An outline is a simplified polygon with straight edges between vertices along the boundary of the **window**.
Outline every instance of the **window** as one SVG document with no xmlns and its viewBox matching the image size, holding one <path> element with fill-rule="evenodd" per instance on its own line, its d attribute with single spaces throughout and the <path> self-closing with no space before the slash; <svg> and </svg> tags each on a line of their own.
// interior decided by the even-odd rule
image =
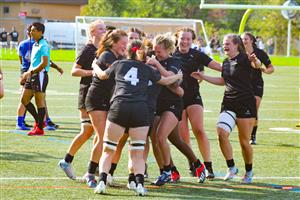
<svg viewBox="0 0 300 200">
<path fill-rule="evenodd" d="M 5 6 L 4 8 L 3 6 L 3 12 L 4 14 L 8 14 L 9 12 L 9 7 Z"/>
</svg>

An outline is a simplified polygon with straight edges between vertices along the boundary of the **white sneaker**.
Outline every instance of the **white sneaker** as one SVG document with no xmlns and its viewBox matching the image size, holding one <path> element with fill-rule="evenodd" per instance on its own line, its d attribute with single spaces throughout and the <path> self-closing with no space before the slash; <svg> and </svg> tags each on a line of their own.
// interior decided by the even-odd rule
<svg viewBox="0 0 300 200">
<path fill-rule="evenodd" d="M 238 169 L 235 167 L 231 167 L 227 169 L 227 173 L 225 177 L 224 178 L 225 181 L 229 180 L 234 178 L 238 172 Z"/>
<path fill-rule="evenodd" d="M 110 175 L 112 174 L 108 174 L 107 177 L 107 184 L 110 186 L 114 186 L 114 181 L 113 176 Z"/>
<path fill-rule="evenodd" d="M 145 196 L 146 192 L 146 190 L 143 186 L 143 185 L 139 183 L 136 188 L 136 192 L 138 196 Z"/>
<path fill-rule="evenodd" d="M 248 184 L 252 183 L 253 179 L 253 171 L 251 170 L 252 171 L 246 172 L 246 173 L 242 179 L 242 183 L 244 184 Z"/>
<path fill-rule="evenodd" d="M 131 183 L 127 183 L 127 188 L 130 190 L 135 190 L 136 188 L 136 183 L 133 181 L 129 182 Z"/>
<path fill-rule="evenodd" d="M 105 192 L 106 186 L 104 182 L 105 181 L 100 181 L 98 185 L 96 187 L 94 191 L 94 193 L 99 194 L 104 194 Z"/>
<path fill-rule="evenodd" d="M 76 178 L 76 177 L 72 169 L 72 168 L 71 164 L 67 162 L 63 159 L 58 162 L 58 166 L 64 171 L 67 176 L 68 177 L 73 180 L 77 179 Z"/>
</svg>

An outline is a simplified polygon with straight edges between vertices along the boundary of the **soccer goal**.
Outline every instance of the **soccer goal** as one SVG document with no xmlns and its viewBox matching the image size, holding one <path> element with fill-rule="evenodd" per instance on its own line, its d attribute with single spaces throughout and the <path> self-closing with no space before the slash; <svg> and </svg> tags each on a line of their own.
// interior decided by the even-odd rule
<svg viewBox="0 0 300 200">
<path fill-rule="evenodd" d="M 160 18 L 137 18 L 115 17 L 102 17 L 80 16 L 76 16 L 75 20 L 76 26 L 75 34 L 76 54 L 83 45 L 84 45 L 87 39 L 88 35 L 88 27 L 91 22 L 95 20 L 100 19 L 104 21 L 106 25 L 114 26 L 115 27 L 127 31 L 132 27 L 138 28 L 146 33 L 149 38 L 153 37 L 158 34 L 163 33 L 174 33 L 177 28 L 182 27 L 189 27 L 195 30 L 197 36 L 203 38 L 203 39 L 207 46 L 209 43 L 204 24 L 202 20 L 194 19 L 182 19 Z"/>
</svg>

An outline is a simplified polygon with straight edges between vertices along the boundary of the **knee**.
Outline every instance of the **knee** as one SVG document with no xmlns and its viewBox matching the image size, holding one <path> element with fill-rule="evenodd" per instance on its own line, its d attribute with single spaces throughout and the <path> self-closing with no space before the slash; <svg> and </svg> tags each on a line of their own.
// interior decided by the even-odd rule
<svg viewBox="0 0 300 200">
<path fill-rule="evenodd" d="M 162 135 L 159 135 L 158 138 L 158 143 L 160 144 L 164 144 L 166 141 L 166 137 Z"/>
<path fill-rule="evenodd" d="M 241 140 L 240 138 L 240 145 L 243 150 L 247 150 L 252 147 L 250 146 L 252 145 L 250 145 L 248 140 L 245 139 Z"/>
<path fill-rule="evenodd" d="M 217 130 L 218 138 L 219 142 L 223 142 L 227 140 L 228 140 L 229 134 L 229 133 L 225 131 L 225 130 L 221 128 L 217 128 Z"/>
</svg>

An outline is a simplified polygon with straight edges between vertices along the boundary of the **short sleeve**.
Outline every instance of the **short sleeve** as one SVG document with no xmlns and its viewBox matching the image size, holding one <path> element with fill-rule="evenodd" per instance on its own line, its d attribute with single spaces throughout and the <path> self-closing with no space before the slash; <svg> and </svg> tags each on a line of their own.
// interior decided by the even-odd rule
<svg viewBox="0 0 300 200">
<path fill-rule="evenodd" d="M 44 44 L 43 45 L 42 44 L 40 48 L 41 56 L 49 56 L 49 52 L 50 54 L 48 45 Z"/>
</svg>

